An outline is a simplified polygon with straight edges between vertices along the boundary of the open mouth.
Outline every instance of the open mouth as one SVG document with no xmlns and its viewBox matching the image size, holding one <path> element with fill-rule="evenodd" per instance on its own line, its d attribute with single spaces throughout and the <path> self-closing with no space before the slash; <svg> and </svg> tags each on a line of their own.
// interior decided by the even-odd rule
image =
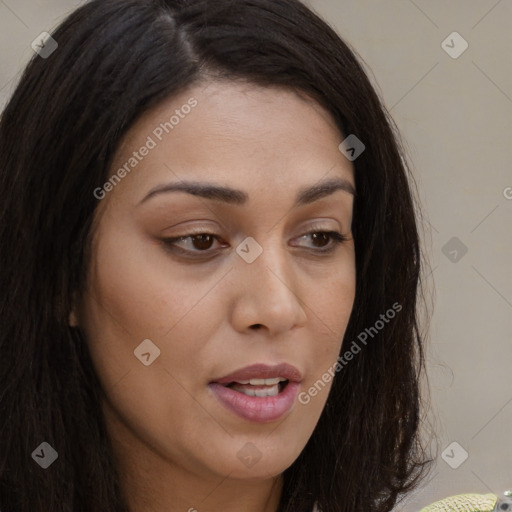
<svg viewBox="0 0 512 512">
<path fill-rule="evenodd" d="M 208 386 L 211 392 L 225 408 L 245 420 L 260 423 L 266 423 L 279 420 L 293 408 L 295 402 L 301 386 L 302 375 L 298 369 L 288 363 L 280 363 L 272 366 L 264 364 L 255 364 L 244 368 L 210 382 Z"/>
<path fill-rule="evenodd" d="M 282 392 L 289 383 L 289 379 L 279 378 L 271 378 L 269 379 L 254 379 L 234 381 L 224 385 L 224 386 L 247 396 L 256 397 L 268 397 L 275 396 Z"/>
</svg>

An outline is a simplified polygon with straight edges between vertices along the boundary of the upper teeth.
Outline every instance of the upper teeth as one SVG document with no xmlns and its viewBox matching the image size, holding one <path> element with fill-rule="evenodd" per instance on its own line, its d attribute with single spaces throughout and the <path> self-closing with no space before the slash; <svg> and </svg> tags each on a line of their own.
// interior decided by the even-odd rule
<svg viewBox="0 0 512 512">
<path fill-rule="evenodd" d="M 236 381 L 237 383 L 245 385 L 248 384 L 256 386 L 260 385 L 274 385 L 279 383 L 280 382 L 285 381 L 288 379 L 280 378 L 272 378 L 270 379 L 258 379 L 242 380 Z"/>
</svg>

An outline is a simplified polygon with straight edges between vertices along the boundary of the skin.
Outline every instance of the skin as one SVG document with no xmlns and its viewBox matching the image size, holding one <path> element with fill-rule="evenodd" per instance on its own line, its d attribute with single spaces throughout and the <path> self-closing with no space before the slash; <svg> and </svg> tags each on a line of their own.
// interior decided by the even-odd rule
<svg viewBox="0 0 512 512">
<path fill-rule="evenodd" d="M 126 496 L 133 512 L 216 511 L 275 512 L 282 488 L 282 473 L 299 455 L 314 430 L 327 399 L 331 382 L 306 405 L 297 402 L 280 420 L 260 424 L 240 418 L 220 404 L 208 388 L 208 383 L 251 364 L 289 362 L 302 372 L 301 391 L 307 391 L 336 361 L 353 304 L 355 292 L 355 254 L 351 233 L 353 194 L 341 189 L 310 204 L 291 208 L 298 190 L 329 178 L 343 178 L 354 186 L 353 167 L 337 148 L 343 138 L 327 111 L 306 96 L 285 88 L 264 88 L 248 83 L 210 81 L 194 86 L 151 109 L 133 125 L 118 149 L 111 171 L 115 172 L 145 143 L 155 128 L 194 96 L 198 105 L 175 126 L 157 145 L 100 201 L 96 212 L 92 253 L 86 290 L 73 309 L 69 322 L 83 329 L 105 397 L 102 405 Z M 243 206 L 177 192 L 159 193 L 140 203 L 157 184 L 190 180 L 225 185 L 247 192 L 250 200 Z M 174 244 L 199 256 L 194 259 L 177 253 L 161 239 L 185 236 L 191 232 L 218 235 L 207 244 L 190 238 Z M 256 260 L 247 264 L 234 249 L 250 235 L 264 250 Z M 147 338 L 160 349 L 160 356 L 147 367 L 134 356 L 134 350 Z M 249 442 L 258 448 L 262 458 L 249 468 L 236 455 Z M 335 230 L 347 236 L 347 240 L 337 245 L 329 238 L 316 242 L 308 233 L 314 227 L 316 232 Z M 333 247 L 333 253 L 321 254 L 322 247 Z"/>
</svg>

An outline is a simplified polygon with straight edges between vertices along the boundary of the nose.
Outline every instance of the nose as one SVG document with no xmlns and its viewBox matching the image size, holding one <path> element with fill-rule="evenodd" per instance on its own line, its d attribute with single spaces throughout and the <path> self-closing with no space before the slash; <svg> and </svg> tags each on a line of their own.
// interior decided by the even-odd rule
<svg viewBox="0 0 512 512">
<path fill-rule="evenodd" d="M 280 247 L 270 248 L 268 243 L 263 248 L 263 252 L 250 264 L 237 256 L 234 271 L 232 275 L 232 296 L 231 323 L 238 332 L 246 332 L 250 329 L 266 329 L 271 336 L 277 335 L 297 327 L 303 326 L 307 322 L 306 307 L 302 299 L 303 290 L 298 279 L 294 275 L 293 269 L 289 261 L 285 250 Z"/>
</svg>

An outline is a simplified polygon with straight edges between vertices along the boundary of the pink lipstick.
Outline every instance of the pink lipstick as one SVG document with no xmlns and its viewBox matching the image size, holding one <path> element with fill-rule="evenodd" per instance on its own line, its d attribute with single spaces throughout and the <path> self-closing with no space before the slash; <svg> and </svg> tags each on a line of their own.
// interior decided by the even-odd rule
<svg viewBox="0 0 512 512">
<path fill-rule="evenodd" d="M 286 363 L 271 366 L 260 364 L 251 365 L 214 381 L 210 382 L 209 387 L 218 400 L 230 411 L 247 420 L 261 423 L 274 421 L 280 418 L 291 409 L 299 391 L 302 375 L 298 369 Z"/>
</svg>

